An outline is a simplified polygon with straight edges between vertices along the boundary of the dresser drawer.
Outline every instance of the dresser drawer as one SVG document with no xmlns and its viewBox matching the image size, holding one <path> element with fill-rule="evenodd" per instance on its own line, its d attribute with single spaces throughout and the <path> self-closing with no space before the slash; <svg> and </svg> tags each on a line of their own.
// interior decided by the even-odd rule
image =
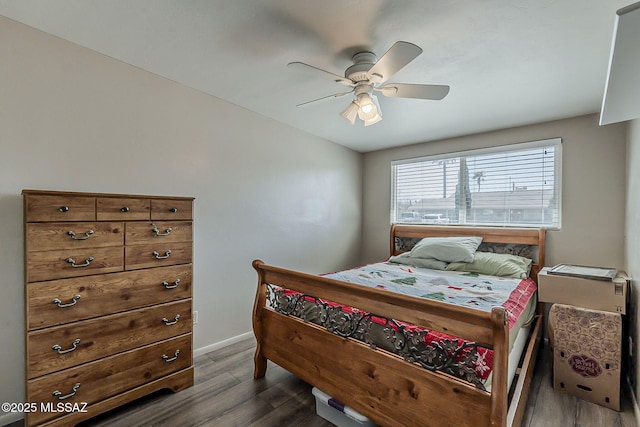
<svg viewBox="0 0 640 427">
<path fill-rule="evenodd" d="M 41 403 L 49 402 L 55 405 L 60 402 L 73 404 L 87 402 L 89 412 L 92 404 L 180 370 L 192 365 L 192 334 L 185 335 L 150 345 L 76 367 L 27 381 L 27 394 L 26 401 L 34 403 L 40 408 Z M 61 415 L 53 412 L 39 411 L 29 414 L 28 421 L 34 425 Z"/>
<path fill-rule="evenodd" d="M 28 358 L 27 374 L 29 379 L 44 375 L 114 354 L 190 332 L 192 327 L 191 312 L 192 300 L 184 300 L 97 318 L 28 333 L 27 340 Z"/>
<path fill-rule="evenodd" d="M 73 322 L 151 305 L 188 298 L 192 297 L 192 264 L 164 267 L 141 271 L 138 270 L 104 275 L 31 283 L 27 287 L 27 296 L 28 330 L 31 330 Z"/>
<path fill-rule="evenodd" d="M 26 230 L 27 248 L 31 251 L 36 251 L 57 249 L 103 247 L 108 246 L 124 246 L 124 223 L 120 222 L 59 222 L 57 223 L 27 223 Z"/>
<path fill-rule="evenodd" d="M 112 272 L 123 271 L 123 246 L 114 247 L 75 249 L 65 249 L 49 251 L 27 251 L 27 281 L 31 282 Z"/>
<path fill-rule="evenodd" d="M 192 200 L 186 200 L 156 199 L 151 199 L 151 220 L 188 220 L 192 219 Z"/>
<path fill-rule="evenodd" d="M 157 244 L 130 246 L 125 247 L 125 266 L 126 270 L 131 270 L 161 266 L 192 263 L 192 243 L 163 243 L 159 240 Z"/>
<path fill-rule="evenodd" d="M 95 220 L 95 197 L 75 197 L 51 195 L 25 195 L 24 204 L 25 221 L 30 222 L 57 221 L 91 221 Z"/>
<path fill-rule="evenodd" d="M 165 244 L 171 242 L 192 242 L 192 221 L 157 221 L 155 222 L 130 222 L 126 224 L 125 239 L 126 245 L 149 244 Z"/>
<path fill-rule="evenodd" d="M 112 198 L 98 197 L 96 201 L 96 217 L 99 221 L 122 220 L 150 220 L 150 200 L 142 198 Z"/>
</svg>

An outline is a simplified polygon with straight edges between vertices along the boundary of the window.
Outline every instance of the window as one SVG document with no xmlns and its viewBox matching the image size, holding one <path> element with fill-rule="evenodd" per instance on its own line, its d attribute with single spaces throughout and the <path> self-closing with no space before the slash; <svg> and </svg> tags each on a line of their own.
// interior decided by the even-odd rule
<svg viewBox="0 0 640 427">
<path fill-rule="evenodd" d="M 392 175 L 391 222 L 398 223 L 450 224 L 560 228 L 561 139 L 553 139 L 478 150 L 468 151 L 392 162 Z"/>
</svg>

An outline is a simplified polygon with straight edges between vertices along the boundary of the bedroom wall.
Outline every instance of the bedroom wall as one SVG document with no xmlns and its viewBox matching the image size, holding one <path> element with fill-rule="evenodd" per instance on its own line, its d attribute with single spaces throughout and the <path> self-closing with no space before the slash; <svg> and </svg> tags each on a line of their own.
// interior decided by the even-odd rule
<svg viewBox="0 0 640 427">
<path fill-rule="evenodd" d="M 331 271 L 354 265 L 359 261 L 361 226 L 361 154 L 309 135 L 223 101 L 7 19 L 0 16 L 0 204 L 0 264 L 2 297 L 0 301 L 0 402 L 19 402 L 23 400 L 24 338 L 22 199 L 20 195 L 22 188 L 98 192 L 195 196 L 194 266 L 194 309 L 199 311 L 199 324 L 195 326 L 195 349 L 206 347 L 251 331 L 251 311 L 257 278 L 250 262 L 257 257 L 268 262 L 313 273 Z M 0 426 L 16 415 L 0 415 Z"/>
<path fill-rule="evenodd" d="M 562 179 L 562 225 L 560 230 L 548 232 L 546 243 L 546 265 L 554 265 L 558 263 L 572 263 L 609 266 L 622 268 L 624 264 L 624 230 L 626 123 L 599 127 L 597 114 L 432 142 L 366 153 L 364 157 L 363 180 L 364 184 L 363 215 L 363 264 L 388 257 L 389 247 L 391 177 L 390 162 L 394 160 L 544 139 L 558 137 L 563 140 Z"/>
<path fill-rule="evenodd" d="M 633 339 L 631 368 L 629 374 L 636 400 L 636 418 L 640 424 L 640 410 L 637 405 L 637 400 L 640 396 L 640 369 L 638 369 L 638 345 L 640 341 L 640 319 L 638 315 L 638 307 L 640 307 L 640 286 L 639 282 L 640 274 L 640 230 L 640 118 L 629 122 L 627 153 L 627 180 L 626 193 L 627 197 L 625 226 L 626 232 L 625 246 L 626 250 L 625 268 L 632 280 L 630 296 L 629 334 Z"/>
</svg>

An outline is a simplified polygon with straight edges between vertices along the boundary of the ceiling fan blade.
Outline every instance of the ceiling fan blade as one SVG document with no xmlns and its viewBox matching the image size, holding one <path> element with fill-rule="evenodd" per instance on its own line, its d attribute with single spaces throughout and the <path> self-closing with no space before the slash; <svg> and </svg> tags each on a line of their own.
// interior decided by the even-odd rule
<svg viewBox="0 0 640 427">
<path fill-rule="evenodd" d="M 319 101 L 331 98 L 338 98 L 349 94 L 353 92 L 353 90 L 351 91 L 338 93 L 326 96 L 309 101 L 301 103 L 296 105 L 298 107 L 302 106 Z"/>
<path fill-rule="evenodd" d="M 412 61 L 424 51 L 419 46 L 403 41 L 398 41 L 372 66 L 367 73 L 367 77 L 372 81 L 378 83 L 389 80 L 393 75 Z"/>
<path fill-rule="evenodd" d="M 440 100 L 444 98 L 449 93 L 450 87 L 446 85 L 405 84 L 400 83 L 390 83 L 382 87 L 375 89 L 388 97 L 411 98 L 421 99 Z"/>
<path fill-rule="evenodd" d="M 316 67 L 305 63 L 299 62 L 292 62 L 287 64 L 288 68 L 299 70 L 303 72 L 310 73 L 314 75 L 319 76 L 326 79 L 330 79 L 337 83 L 343 84 L 349 86 L 354 86 L 354 83 L 350 80 L 346 78 L 336 74 Z"/>
</svg>

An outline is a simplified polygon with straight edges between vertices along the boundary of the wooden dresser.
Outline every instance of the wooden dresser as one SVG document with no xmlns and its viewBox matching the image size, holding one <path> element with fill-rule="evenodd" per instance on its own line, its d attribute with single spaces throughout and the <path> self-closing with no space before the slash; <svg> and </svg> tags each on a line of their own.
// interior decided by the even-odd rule
<svg viewBox="0 0 640 427">
<path fill-rule="evenodd" d="M 26 402 L 34 404 L 26 416 L 26 425 L 69 426 L 157 390 L 167 388 L 175 392 L 193 385 L 192 340 L 192 198 L 23 190 L 24 208 L 26 325 Z"/>
</svg>

